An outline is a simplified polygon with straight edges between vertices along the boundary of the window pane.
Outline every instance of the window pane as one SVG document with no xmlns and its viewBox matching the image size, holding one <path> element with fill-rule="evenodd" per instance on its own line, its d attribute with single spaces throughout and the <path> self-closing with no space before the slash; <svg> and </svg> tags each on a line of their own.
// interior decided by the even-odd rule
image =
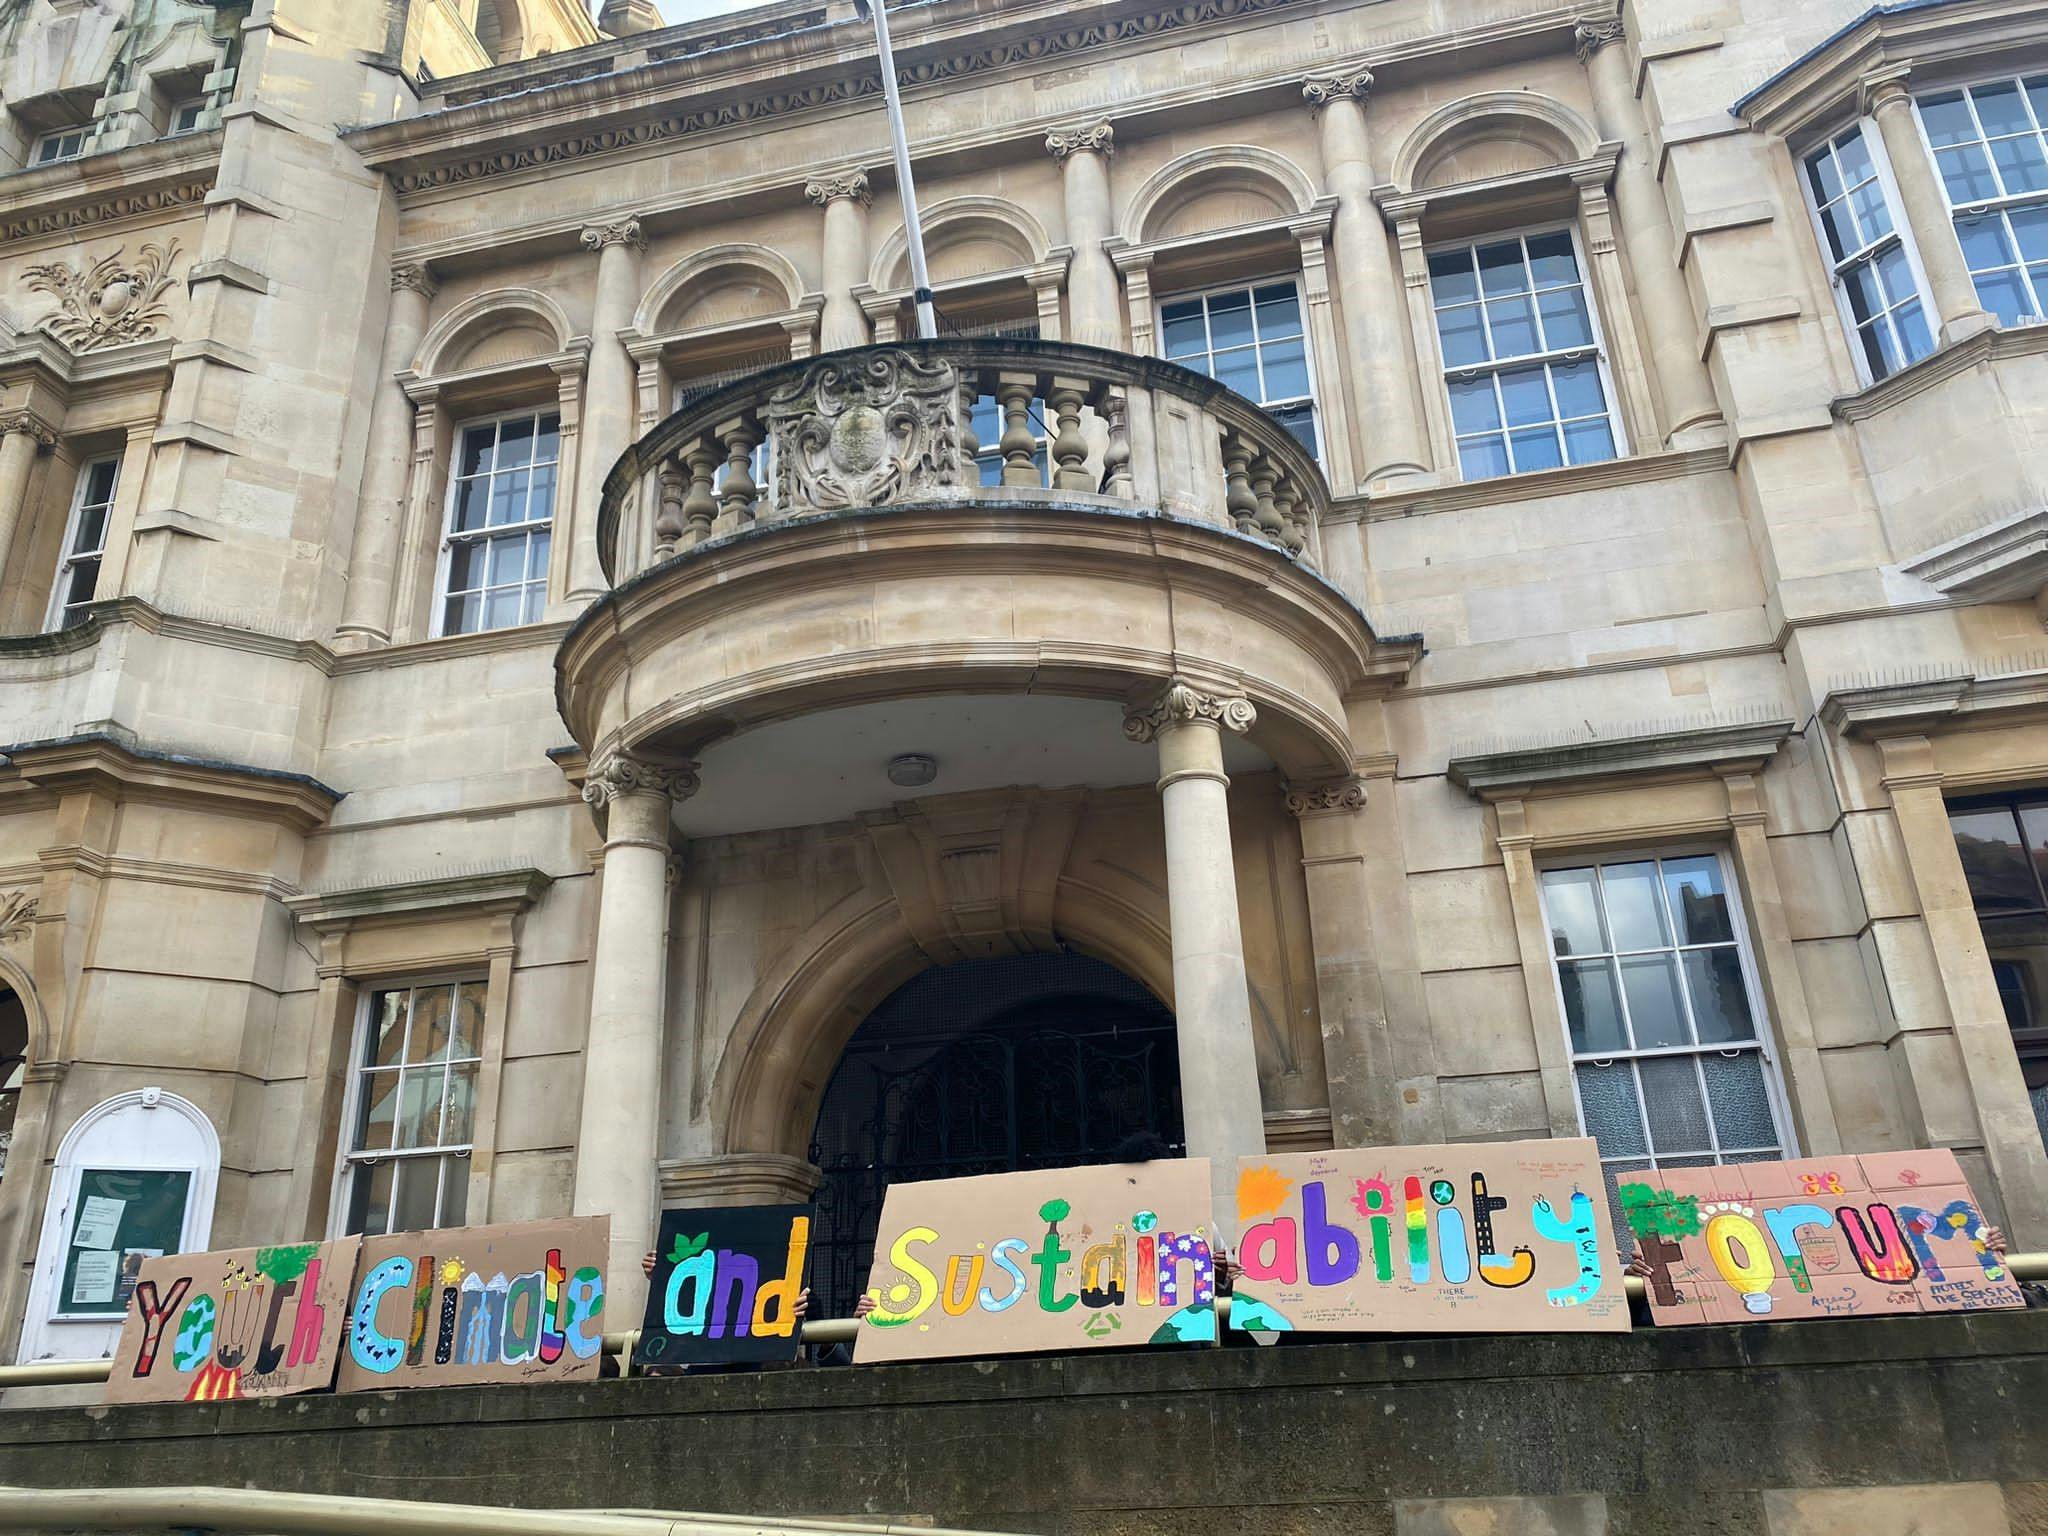
<svg viewBox="0 0 2048 1536">
<path fill-rule="evenodd" d="M 442 1145 L 461 1146 L 471 1142 L 478 1067 L 474 1065 L 449 1067 L 445 1091 L 445 1109 L 439 1140 Z"/>
<path fill-rule="evenodd" d="M 1504 371 L 1498 376 L 1507 422 L 1511 425 L 1525 425 L 1550 421 L 1554 415 L 1544 367 L 1540 365 Z"/>
<path fill-rule="evenodd" d="M 490 491 L 490 481 L 486 479 L 458 481 L 453 519 L 453 530 L 459 532 L 471 531 L 483 527 Z"/>
<path fill-rule="evenodd" d="M 531 472 L 530 494 L 526 514 L 530 521 L 552 516 L 558 472 L 557 466 L 549 464 L 535 467 Z M 753 471 L 758 484 L 762 477 L 762 467 L 758 462 Z"/>
<path fill-rule="evenodd" d="M 1292 282 L 1265 286 L 1258 289 L 1255 294 L 1257 329 L 1261 339 L 1268 339 L 1301 335 L 1303 330 L 1296 287 Z"/>
<path fill-rule="evenodd" d="M 1687 952 L 1683 958 L 1698 1037 L 1701 1044 L 1714 1045 L 1755 1040 L 1756 1034 L 1737 948 L 1729 947 Z"/>
<path fill-rule="evenodd" d="M 1670 939 L 1657 893 L 1656 865 L 1646 862 L 1604 865 L 1601 870 L 1610 932 L 1617 950 L 1644 950 L 1668 947 Z"/>
<path fill-rule="evenodd" d="M 1973 272 L 2014 264 L 2015 255 L 2007 235 L 2003 220 L 1996 213 L 1955 221 L 1956 232 L 1968 265 Z"/>
<path fill-rule="evenodd" d="M 1886 306 L 1871 263 L 1863 262 L 1841 274 L 1844 290 L 1849 300 L 1853 317 L 1859 325 L 1881 315 Z"/>
<path fill-rule="evenodd" d="M 1554 350 L 1591 345 L 1593 333 L 1581 289 L 1573 287 L 1552 290 L 1539 296 L 1538 302 L 1543 324 L 1543 333 L 1546 349 Z"/>
<path fill-rule="evenodd" d="M 487 578 L 486 585 L 497 587 L 517 583 L 523 580 L 526 567 L 524 537 L 514 537 L 493 539 L 489 545 Z"/>
<path fill-rule="evenodd" d="M 1893 317 L 1907 362 L 1917 361 L 1933 352 L 1934 342 L 1919 301 L 1916 297 L 1897 311 Z"/>
<path fill-rule="evenodd" d="M 440 1226 L 447 1228 L 462 1227 L 466 1221 L 466 1201 L 470 1163 L 465 1157 L 448 1160 L 442 1183 Z"/>
<path fill-rule="evenodd" d="M 1847 202 L 1853 211 L 1859 244 L 1868 245 L 1890 233 L 1892 226 L 1881 185 L 1873 180 L 1851 189 Z"/>
<path fill-rule="evenodd" d="M 363 1107 L 361 1124 L 353 1150 L 367 1152 L 387 1151 L 391 1145 L 394 1119 L 398 1100 L 399 1074 L 394 1071 L 365 1073 L 360 1087 Z"/>
<path fill-rule="evenodd" d="M 1893 245 L 1874 257 L 1874 264 L 1887 309 L 1893 307 L 1916 294 L 1913 279 L 1902 245 Z"/>
<path fill-rule="evenodd" d="M 93 601 L 99 575 L 101 562 L 96 557 L 75 561 L 65 574 L 63 603 L 66 610 L 64 621 L 66 626 L 84 621 L 86 616 L 82 609 Z"/>
<path fill-rule="evenodd" d="M 2024 82 L 2024 86 L 2034 113 L 2036 122 L 2048 129 L 2048 76 L 2038 76 Z"/>
<path fill-rule="evenodd" d="M 1264 399 L 1282 400 L 1307 396 L 1310 392 L 1307 366 L 1303 341 L 1297 338 L 1264 345 L 1261 353 L 1264 375 Z"/>
<path fill-rule="evenodd" d="M 526 517 L 527 495 L 530 472 L 524 469 L 492 476 L 488 514 L 489 523 L 495 527 L 524 521 Z"/>
<path fill-rule="evenodd" d="M 1605 1065 L 1581 1064 L 1576 1069 L 1585 1132 L 1596 1139 L 1602 1157 L 1639 1156 L 1648 1152 L 1633 1068 L 1627 1063 Z"/>
<path fill-rule="evenodd" d="M 476 1057 L 480 1054 L 483 1017 L 487 988 L 483 981 L 462 982 L 458 986 L 449 1054 L 451 1060 Z"/>
<path fill-rule="evenodd" d="M 531 417 L 505 420 L 499 424 L 499 436 L 494 468 L 529 465 L 532 461 L 535 423 Z"/>
<path fill-rule="evenodd" d="M 1997 315 L 2004 325 L 2018 325 L 2033 314 L 2032 299 L 2018 271 L 2006 271 L 1992 274 L 1978 274 L 1975 278 L 1975 286 L 1980 300 L 1986 309 Z"/>
<path fill-rule="evenodd" d="M 1989 200 L 1998 196 L 1998 188 L 1992 174 L 1989 160 L 1981 146 L 1970 144 L 1957 148 L 1938 151 L 1936 159 L 1952 204 L 1959 205 Z"/>
<path fill-rule="evenodd" d="M 392 1230 L 401 1232 L 431 1229 L 435 1224 L 439 1175 L 442 1159 L 409 1159 L 397 1166 L 396 1194 Z"/>
<path fill-rule="evenodd" d="M 393 1147 L 401 1149 L 433 1144 L 438 1136 L 444 1068 L 433 1066 L 405 1071 L 399 1095 L 397 1117 L 393 1135 Z"/>
<path fill-rule="evenodd" d="M 446 605 L 443 628 L 444 633 L 451 635 L 477 632 L 480 626 L 482 607 L 480 597 L 471 596 L 451 596 Z"/>
<path fill-rule="evenodd" d="M 466 477 L 478 475 L 490 466 L 492 445 L 495 434 L 494 427 L 487 425 L 467 428 L 463 433 L 457 468 L 458 475 Z"/>
<path fill-rule="evenodd" d="M 1735 938 L 1719 860 L 1709 855 L 1666 859 L 1662 864 L 1665 888 L 1672 919 L 1681 945 L 1729 942 Z"/>
<path fill-rule="evenodd" d="M 405 1027 L 408 1014 L 408 991 L 401 989 L 377 994 L 373 1000 L 366 1064 L 370 1066 L 395 1066 L 404 1060 Z"/>
<path fill-rule="evenodd" d="M 1515 432 L 1510 435 L 1512 457 L 1517 474 L 1559 467 L 1563 461 L 1559 439 L 1555 428 L 1547 427 Z"/>
<path fill-rule="evenodd" d="M 1607 1055 L 1628 1049 L 1610 961 L 1562 961 L 1559 966 L 1561 990 L 1574 1053 L 1584 1055 Z"/>
<path fill-rule="evenodd" d="M 1485 361 L 1488 355 L 1479 310 L 1476 305 L 1448 310 L 1438 314 L 1437 322 L 1445 362 L 1448 367 L 1459 367 Z"/>
<path fill-rule="evenodd" d="M 1492 336 L 1493 356 L 1506 357 L 1530 354 L 1541 350 L 1536 329 L 1532 304 L 1527 297 L 1516 296 L 1510 298 L 1488 301 L 1485 307 Z"/>
<path fill-rule="evenodd" d="M 1603 953 L 1607 948 L 1599 916 L 1593 869 L 1547 869 L 1542 875 L 1544 907 L 1549 925 L 1554 953 L 1562 956 Z"/>
<path fill-rule="evenodd" d="M 2012 812 L 2004 807 L 1984 811 L 1951 812 L 1950 821 L 1973 902 L 1979 914 L 2039 909 L 2041 902 Z"/>
<path fill-rule="evenodd" d="M 1877 173 L 1861 128 L 1847 131 L 1834 142 L 1840 164 L 1845 190 L 1873 179 Z"/>
<path fill-rule="evenodd" d="M 1529 285 L 1520 241 L 1508 241 L 1479 247 L 1477 253 L 1477 260 L 1483 292 L 1489 297 L 1507 294 L 1526 292 Z"/>
<path fill-rule="evenodd" d="M 1475 379 L 1449 381 L 1448 388 L 1455 431 L 1461 435 L 1498 429 L 1500 425 L 1499 407 L 1492 378 L 1487 376 Z"/>
<path fill-rule="evenodd" d="M 1551 365 L 1551 379 L 1561 415 L 1566 418 L 1606 414 L 1606 404 L 1597 364 L 1590 359 L 1577 362 Z"/>
<path fill-rule="evenodd" d="M 351 1188 L 346 1228 L 349 1233 L 381 1234 L 388 1231 L 393 1167 L 388 1160 L 373 1166 L 358 1166 L 351 1172 Z"/>
<path fill-rule="evenodd" d="M 1723 1149 L 1776 1148 L 1778 1141 L 1759 1053 L 1751 1051 L 1732 1056 L 1716 1054 L 1700 1057 L 1717 1140 Z"/>
<path fill-rule="evenodd" d="M 1842 191 L 1840 178 L 1835 168 L 1833 156 L 1828 149 L 1824 148 L 1806 157 L 1805 165 L 1809 189 L 1817 206 L 1824 206 L 1838 198 Z M 1848 138 L 1856 135 L 1844 135 L 1844 143 Z"/>
<path fill-rule="evenodd" d="M 550 548 L 550 533 L 544 528 L 528 536 L 527 543 L 528 552 L 527 577 L 530 582 L 545 582 Z"/>
<path fill-rule="evenodd" d="M 2026 137 L 2001 140 L 1992 146 L 1992 155 L 2008 196 L 2039 190 L 2048 184 L 2048 165 L 2038 140 L 2029 133 Z"/>
<path fill-rule="evenodd" d="M 1823 208 L 1818 216 L 1833 260 L 1840 261 L 1859 248 L 1864 243 L 1859 232 L 1850 222 L 1846 208 Z"/>
<path fill-rule="evenodd" d="M 1459 444 L 1461 478 L 1467 481 L 1474 481 L 1506 475 L 1509 471 L 1506 445 L 1500 437 L 1466 440 Z"/>
<path fill-rule="evenodd" d="M 1540 288 L 1562 285 L 1578 285 L 1579 275 L 1570 234 L 1564 230 L 1528 238 L 1527 247 L 1535 285 Z"/>
<path fill-rule="evenodd" d="M 489 593 L 484 603 L 483 627 L 488 631 L 511 626 L 521 622 L 522 606 L 522 594 L 516 589 Z"/>
<path fill-rule="evenodd" d="M 105 540 L 105 528 L 108 509 L 106 505 L 88 503 L 81 506 L 71 554 L 97 553 L 103 549 Z"/>
<path fill-rule="evenodd" d="M 1565 425 L 1564 430 L 1570 463 L 1581 464 L 1609 461 L 1616 457 L 1616 447 L 1609 423 L 1603 418 L 1592 418 Z"/>
<path fill-rule="evenodd" d="M 1268 412 L 1293 436 L 1312 457 L 1319 457 L 1319 449 L 1316 438 L 1314 408 L 1312 404 L 1303 404 L 1273 409 Z"/>
<path fill-rule="evenodd" d="M 1711 1151 L 1708 1124 L 1693 1057 L 1641 1060 L 1638 1065 L 1654 1151 L 1661 1157 L 1671 1154 Z"/>
<path fill-rule="evenodd" d="M 1626 994 L 1635 1047 L 1645 1050 L 1679 1046 L 1690 1043 L 1679 994 L 1675 961 L 1670 955 L 1629 958 L 1620 962 L 1623 988 Z"/>
<path fill-rule="evenodd" d="M 1166 355 L 1170 360 L 1205 350 L 1206 343 L 1201 301 L 1193 300 L 1164 305 L 1162 309 L 1162 334 Z"/>
<path fill-rule="evenodd" d="M 91 465 L 88 471 L 87 487 L 85 499 L 88 503 L 105 504 L 110 503 L 113 497 L 118 471 L 118 460 L 102 460 Z"/>
<path fill-rule="evenodd" d="M 2048 206 L 2013 209 L 2008 216 L 2012 233 L 2017 241 L 2021 258 L 2030 263 L 2048 261 Z"/>
<path fill-rule="evenodd" d="M 1977 129 L 1960 92 L 1951 92 L 1921 99 L 1919 103 L 1920 112 L 1930 143 L 1938 147 L 1966 142 L 1977 138 Z"/>
<path fill-rule="evenodd" d="M 1248 290 L 1212 296 L 1208 301 L 1211 347 L 1215 349 L 1248 344 L 1253 340 L 1250 294 Z"/>
<path fill-rule="evenodd" d="M 448 589 L 452 594 L 473 590 L 483 585 L 483 572 L 488 544 L 476 541 L 462 541 L 451 546 L 449 556 Z"/>
<path fill-rule="evenodd" d="M 414 994 L 412 1038 L 408 1058 L 411 1062 L 438 1061 L 446 1056 L 452 1007 L 452 988 L 446 985 L 417 988 Z"/>
<path fill-rule="evenodd" d="M 1433 302 L 1438 306 L 1475 301 L 1479 297 L 1472 252 L 1468 249 L 1434 253 L 1428 257 Z"/>
<path fill-rule="evenodd" d="M 1980 125 L 1985 134 L 1995 137 L 2031 131 L 2032 124 L 2015 81 L 2002 81 L 1993 84 L 1976 86 L 1971 91 Z"/>
</svg>

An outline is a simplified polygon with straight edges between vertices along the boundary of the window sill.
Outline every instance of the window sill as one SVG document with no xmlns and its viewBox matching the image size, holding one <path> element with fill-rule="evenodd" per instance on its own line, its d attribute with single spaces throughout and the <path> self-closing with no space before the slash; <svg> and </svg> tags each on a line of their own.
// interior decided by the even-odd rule
<svg viewBox="0 0 2048 1536">
<path fill-rule="evenodd" d="M 1338 499 L 1325 522 L 1374 521 L 1483 506 L 1542 500 L 1612 487 L 1659 482 L 1728 469 L 1728 449 L 1716 447 L 1633 455 L 1592 464 L 1526 472 L 1476 481 L 1375 493 Z"/>
<path fill-rule="evenodd" d="M 1992 327 L 1940 348 L 1904 369 L 1853 394 L 1835 398 L 1829 409 L 1835 419 L 1854 423 L 1871 419 L 1985 362 L 1999 359 L 2048 353 L 2048 320 L 2037 320 L 2017 327 Z"/>
</svg>

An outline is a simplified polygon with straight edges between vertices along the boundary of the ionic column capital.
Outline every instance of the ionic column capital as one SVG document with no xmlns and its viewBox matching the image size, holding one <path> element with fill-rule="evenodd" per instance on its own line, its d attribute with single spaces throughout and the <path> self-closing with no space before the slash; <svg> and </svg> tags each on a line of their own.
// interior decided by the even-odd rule
<svg viewBox="0 0 2048 1536">
<path fill-rule="evenodd" d="M 1338 100 L 1355 100 L 1362 107 L 1367 103 L 1374 77 L 1370 68 L 1359 66 L 1329 74 L 1311 75 L 1302 84 L 1303 97 L 1312 110 L 1318 110 Z"/>
<path fill-rule="evenodd" d="M 1047 150 L 1057 160 L 1063 162 L 1076 153 L 1089 152 L 1107 156 L 1113 153 L 1114 128 L 1106 119 L 1086 126 L 1048 132 L 1045 142 Z"/>
<path fill-rule="evenodd" d="M 614 750 L 592 769 L 582 789 L 585 802 L 601 808 L 607 807 L 620 797 L 636 793 L 658 794 L 673 801 L 686 799 L 695 794 L 700 786 L 697 762 L 685 760 L 659 760 Z"/>
<path fill-rule="evenodd" d="M 39 448 L 48 449 L 56 446 L 57 436 L 55 430 L 32 411 L 25 409 L 17 409 L 0 416 L 0 436 L 16 433 L 21 433 L 29 437 Z"/>
<path fill-rule="evenodd" d="M 1364 807 L 1367 797 L 1367 788 L 1364 780 L 1356 775 L 1318 783 L 1288 784 L 1285 791 L 1285 806 L 1295 817 L 1354 811 Z"/>
<path fill-rule="evenodd" d="M 836 201 L 845 200 L 855 202 L 864 207 L 871 203 L 870 185 L 865 168 L 855 167 L 842 171 L 812 178 L 805 185 L 805 197 L 816 205 L 823 208 Z"/>
<path fill-rule="evenodd" d="M 404 291 L 416 293 L 430 302 L 438 292 L 438 284 L 425 263 L 400 263 L 394 265 L 390 274 L 390 287 L 394 293 Z"/>
<path fill-rule="evenodd" d="M 1582 64 L 1607 46 L 1624 42 L 1626 37 L 1625 25 L 1620 17 L 1611 17 L 1606 19 L 1581 21 L 1574 28 L 1575 49 Z"/>
<path fill-rule="evenodd" d="M 1162 731 L 1176 725 L 1204 723 L 1242 735 L 1256 722 L 1256 709 L 1246 697 L 1205 694 L 1183 679 L 1175 677 L 1149 702 L 1128 707 L 1123 728 L 1127 739 L 1140 744 L 1154 742 Z"/>
<path fill-rule="evenodd" d="M 600 252 L 609 246 L 622 245 L 637 251 L 645 251 L 646 243 L 638 218 L 633 215 L 615 220 L 597 223 L 584 227 L 580 234 L 580 242 L 587 249 Z"/>
</svg>

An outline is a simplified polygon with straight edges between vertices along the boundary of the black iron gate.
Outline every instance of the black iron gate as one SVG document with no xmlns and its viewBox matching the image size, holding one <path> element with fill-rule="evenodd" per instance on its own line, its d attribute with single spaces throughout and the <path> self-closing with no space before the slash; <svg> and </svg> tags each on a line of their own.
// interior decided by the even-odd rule
<svg viewBox="0 0 2048 1536">
<path fill-rule="evenodd" d="M 866 1281 L 883 1194 L 891 1183 L 1094 1163 L 1133 1132 L 1155 1132 L 1178 1154 L 1184 1141 L 1173 1017 L 1147 990 L 1114 968 L 1085 956 L 1065 953 L 969 962 L 929 970 L 898 989 L 872 1013 L 851 1038 L 823 1098 L 809 1156 L 823 1172 L 813 1270 L 813 1317 L 847 1316 Z"/>
</svg>

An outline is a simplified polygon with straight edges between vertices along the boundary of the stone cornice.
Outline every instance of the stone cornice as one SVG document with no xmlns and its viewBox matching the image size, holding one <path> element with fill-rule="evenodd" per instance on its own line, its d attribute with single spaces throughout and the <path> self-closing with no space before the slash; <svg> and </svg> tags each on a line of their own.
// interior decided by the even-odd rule
<svg viewBox="0 0 2048 1536">
<path fill-rule="evenodd" d="M 553 882 L 553 877 L 535 867 L 521 867 L 425 874 L 306 892 L 283 899 L 300 924 L 319 931 L 342 930 L 364 923 L 395 920 L 417 922 L 424 916 L 472 915 L 489 911 L 520 912 L 530 907 Z"/>
<path fill-rule="evenodd" d="M 2038 355 L 2048 351 L 2048 326 L 2028 325 L 2010 329 L 1988 329 L 1941 348 L 1904 369 L 1852 395 L 1837 398 L 1830 407 L 1833 416 L 1843 421 L 1860 422 L 1877 416 L 1991 360 Z"/>
<path fill-rule="evenodd" d="M 1920 72 L 1982 59 L 1999 51 L 2048 44 L 2048 13 L 2034 0 L 1947 0 L 1947 4 L 1874 6 L 1736 102 L 1729 111 L 1754 128 L 1788 138 L 1856 112 L 1864 78 L 1875 71 L 1903 66 Z"/>
<path fill-rule="evenodd" d="M 1327 521 L 1374 521 L 1533 500 L 1543 500 L 1620 486 L 1653 484 L 1675 479 L 1728 472 L 1727 450 L 1713 448 L 1643 454 L 1596 463 L 1477 481 L 1340 498 L 1334 504 Z"/>
<path fill-rule="evenodd" d="M 1606 186 L 1612 179 L 1623 146 L 1618 142 L 1603 142 L 1585 159 L 1504 175 L 1407 192 L 1387 184 L 1373 189 L 1374 199 L 1389 219 L 1419 218 L 1452 205 L 1497 198 L 1508 199 L 1547 186 L 1563 184 Z"/>
<path fill-rule="evenodd" d="M 116 345 L 80 354 L 44 331 L 10 333 L 0 321 L 0 382 L 18 374 L 40 375 L 58 387 L 61 395 L 86 386 L 116 383 L 150 386 L 168 382 L 175 342 L 167 337 Z M 158 407 L 151 401 L 152 414 Z"/>
<path fill-rule="evenodd" d="M 279 821 L 304 833 L 323 823 L 342 794 L 308 775 L 226 762 L 147 747 L 108 732 L 93 732 L 56 740 L 25 743 L 0 749 L 13 776 L 38 790 L 55 791 L 96 788 L 119 798 L 189 804 L 240 816 Z"/>
<path fill-rule="evenodd" d="M 0 176 L 0 244 L 78 236 L 81 231 L 100 232 L 99 226 L 118 226 L 200 208 L 216 183 L 222 135 L 216 132 L 178 136 L 100 155 Z"/>
<path fill-rule="evenodd" d="M 2031 598 L 2048 584 L 2048 509 L 2037 508 L 2002 519 L 1949 540 L 1900 565 L 1901 570 L 1950 596 L 1971 601 L 1996 601 Z"/>
<path fill-rule="evenodd" d="M 1832 728 L 1855 739 L 1877 741 L 1904 735 L 1920 735 L 1941 727 L 1972 724 L 2003 725 L 2048 714 L 2048 668 L 2032 668 L 1991 675 L 1977 675 L 1961 669 L 1949 673 L 1930 667 L 1922 677 L 1847 679 L 1831 687 L 1820 708 L 1821 718 Z"/>
<path fill-rule="evenodd" d="M 1653 727 L 1628 735 L 1483 748 L 1454 755 L 1447 766 L 1450 781 L 1481 799 L 1512 798 L 1541 793 L 1579 793 L 1646 777 L 1703 776 L 1764 763 L 1795 730 L 1795 722 L 1786 719 Z"/>
</svg>

